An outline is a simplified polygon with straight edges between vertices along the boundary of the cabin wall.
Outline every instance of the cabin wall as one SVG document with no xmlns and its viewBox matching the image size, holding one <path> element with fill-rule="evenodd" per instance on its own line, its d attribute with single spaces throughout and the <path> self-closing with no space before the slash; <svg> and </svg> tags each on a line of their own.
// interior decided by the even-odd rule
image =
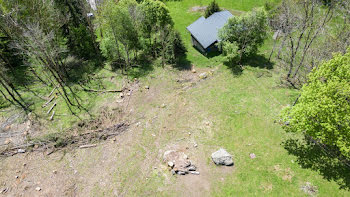
<svg viewBox="0 0 350 197">
<path fill-rule="evenodd" d="M 219 42 L 215 42 L 209 46 L 206 50 L 206 52 L 214 52 L 219 51 L 219 50 L 216 44 Z"/>
<path fill-rule="evenodd" d="M 191 37 L 192 45 L 197 48 L 200 52 L 205 53 L 206 51 L 205 50 L 197 40 L 191 35 Z"/>
</svg>

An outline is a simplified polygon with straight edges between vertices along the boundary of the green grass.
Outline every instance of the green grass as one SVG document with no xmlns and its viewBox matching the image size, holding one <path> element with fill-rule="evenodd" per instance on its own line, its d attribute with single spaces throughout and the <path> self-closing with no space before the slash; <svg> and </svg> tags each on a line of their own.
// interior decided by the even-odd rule
<svg viewBox="0 0 350 197">
<path fill-rule="evenodd" d="M 299 188 L 307 182 L 310 182 L 318 187 L 320 196 L 344 196 L 349 193 L 345 190 L 341 190 L 337 184 L 333 181 L 329 181 L 319 175 L 317 171 L 302 168 L 297 161 L 297 157 L 288 154 L 282 145 L 290 136 L 285 133 L 281 128 L 279 124 L 273 122 L 278 119 L 278 115 L 281 108 L 295 99 L 297 95 L 297 91 L 275 87 L 278 81 L 278 75 L 257 78 L 255 74 L 260 69 L 252 68 L 245 69 L 243 74 L 234 78 L 226 68 L 222 68 L 216 78 L 207 85 L 195 90 L 189 93 L 196 104 L 198 104 L 197 108 L 206 108 L 209 117 L 214 117 L 214 137 L 203 140 L 203 136 L 199 139 L 209 147 L 224 147 L 234 155 L 235 167 L 234 172 L 227 176 L 224 182 L 214 183 L 212 194 L 214 196 L 286 196 L 301 196 L 305 195 Z M 249 154 L 255 152 L 257 159 L 250 159 Z M 280 170 L 275 170 L 277 165 Z"/>
<path fill-rule="evenodd" d="M 214 183 L 212 196 L 301 196 L 306 195 L 299 188 L 307 182 L 310 182 L 318 187 L 320 196 L 345 196 L 349 195 L 346 189 L 339 189 L 340 185 L 344 184 L 335 172 L 334 176 L 328 180 L 319 173 L 317 169 L 311 170 L 310 167 L 302 168 L 303 163 L 298 163 L 298 159 L 304 159 L 289 154 L 282 144 L 292 136 L 285 133 L 278 124 L 274 123 L 278 118 L 279 113 L 282 107 L 293 102 L 299 92 L 288 89 L 277 87 L 280 76 L 276 68 L 268 72 L 272 72 L 272 77 L 266 77 L 256 78 L 257 74 L 267 69 L 252 68 L 247 62 L 246 69 L 238 76 L 233 76 L 227 67 L 220 66 L 220 77 L 215 77 L 216 81 L 193 91 L 189 93 L 191 99 L 196 103 L 198 108 L 205 108 L 209 116 L 215 118 L 215 136 L 201 141 L 208 146 L 219 146 L 224 147 L 234 154 L 236 164 L 235 171 L 222 183 Z M 186 60 L 198 67 L 213 67 L 222 63 L 223 57 L 220 55 L 212 58 L 208 58 L 202 55 L 191 46 L 190 35 L 185 28 L 200 17 L 202 13 L 189 11 L 191 7 L 208 5 L 210 1 L 203 1 L 186 0 L 182 1 L 172 1 L 166 3 L 175 22 L 175 28 L 180 32 L 188 51 Z M 220 6 L 234 13 L 238 11 L 248 11 L 256 7 L 265 5 L 266 0 L 248 0 L 240 1 L 218 0 Z M 260 50 L 260 55 L 267 58 L 272 42 L 270 38 Z M 249 153 L 255 153 L 258 157 L 253 160 L 249 157 Z M 342 182 L 339 186 L 335 181 Z"/>
<path fill-rule="evenodd" d="M 187 56 L 187 60 L 196 66 L 201 67 L 209 67 L 214 66 L 222 60 L 222 56 L 221 55 L 210 58 L 205 57 L 199 52 L 191 46 L 190 33 L 185 28 L 192 23 L 200 17 L 203 14 L 199 12 L 192 12 L 191 8 L 195 6 L 205 6 L 209 4 L 212 0 L 202 0 L 198 1 L 194 0 L 184 0 L 182 1 L 170 1 L 166 2 L 166 4 L 170 10 L 170 13 L 175 23 L 175 27 L 180 33 L 184 41 L 185 45 L 188 50 Z M 233 1 L 225 0 L 216 0 L 221 8 L 224 9 L 230 10 L 233 14 L 238 13 L 244 13 L 245 11 L 249 11 L 255 7 L 263 6 L 267 2 L 273 1 L 271 0 L 231 0 Z"/>
<path fill-rule="evenodd" d="M 135 111 L 142 115 L 141 122 L 149 127 L 132 130 L 132 146 L 125 149 L 131 152 L 127 157 L 119 157 L 115 150 L 104 150 L 100 148 L 92 149 L 88 152 L 78 154 L 76 158 L 81 158 L 79 172 L 91 175 L 91 170 L 96 172 L 97 164 L 103 159 L 103 155 L 115 151 L 111 158 L 116 160 L 110 166 L 102 171 L 111 172 L 111 176 L 102 177 L 112 184 L 105 188 L 96 184 L 90 192 L 92 196 L 112 195 L 111 188 L 115 188 L 132 196 L 178 196 L 185 191 L 173 187 L 172 182 L 176 187 L 179 181 L 173 177 L 166 182 L 163 173 L 170 176 L 170 172 L 153 169 L 160 165 L 158 152 L 160 148 L 164 150 L 167 146 L 178 142 L 177 139 L 188 139 L 187 130 L 192 129 L 192 136 L 199 145 L 196 150 L 203 153 L 212 177 L 205 177 L 211 179 L 209 196 L 306 196 L 299 188 L 309 182 L 318 187 L 318 196 L 350 196 L 349 192 L 345 189 L 340 189 L 341 185 L 347 184 L 346 180 L 341 179 L 347 176 L 340 174 L 337 170 L 340 166 L 324 163 L 316 158 L 308 160 L 301 154 L 289 154 L 284 142 L 295 136 L 285 133 L 277 122 L 279 118 L 279 112 L 285 106 L 293 102 L 299 93 L 295 90 L 279 87 L 280 72 L 275 64 L 273 69 L 264 68 L 270 63 L 266 61 L 273 40 L 268 39 L 260 50 L 258 55 L 246 63 L 245 69 L 238 74 L 231 68 L 225 66 L 221 55 L 210 58 L 205 57 L 191 46 L 190 35 L 185 28 L 202 14 L 189 11 L 191 7 L 208 5 L 210 1 L 183 0 L 166 2 L 175 23 L 175 28 L 180 32 L 188 50 L 186 58 L 189 63 L 201 68 L 214 67 L 219 68 L 213 76 L 188 90 L 177 94 L 182 88 L 175 80 L 175 76 L 181 76 L 178 70 L 164 70 L 159 67 L 147 67 L 146 71 L 136 69 L 128 72 L 133 77 L 139 77 L 143 85 L 148 85 L 158 91 L 151 98 L 147 93 L 139 92 L 135 93 Z M 224 181 L 216 173 L 221 169 L 213 165 L 209 155 L 219 147 L 226 148 L 234 157 L 235 166 L 224 175 Z M 220 6 L 235 13 L 241 13 L 262 5 L 269 0 L 217 0 Z M 90 113 L 95 114 L 103 103 L 113 98 L 113 94 L 102 94 L 78 92 Z M 68 116 L 69 110 L 62 104 L 56 109 L 58 115 L 52 123 L 51 127 L 57 130 L 68 128 L 80 120 L 76 117 Z M 113 83 L 109 80 L 102 80 L 106 89 L 115 89 L 120 87 L 121 76 L 117 76 Z M 105 69 L 97 71 L 95 77 L 100 76 L 108 78 L 116 75 L 107 65 Z M 201 128 L 203 120 L 210 120 L 212 124 L 211 134 Z M 258 158 L 250 160 L 249 153 L 255 153 Z M 48 94 L 50 88 L 42 89 L 40 94 Z M 158 107 L 164 102 L 168 106 L 163 110 Z M 97 88 L 98 84 L 94 80 L 92 86 Z M 187 101 L 186 107 L 181 105 L 183 101 Z M 334 173 L 325 174 L 326 169 Z M 39 108 L 42 103 L 37 103 Z M 156 134 L 157 138 L 151 135 Z"/>
</svg>

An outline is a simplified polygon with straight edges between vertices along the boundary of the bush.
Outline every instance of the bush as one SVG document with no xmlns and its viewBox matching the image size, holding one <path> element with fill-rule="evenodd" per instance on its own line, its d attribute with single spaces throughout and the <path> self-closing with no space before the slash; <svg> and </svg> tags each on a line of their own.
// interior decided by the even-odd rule
<svg viewBox="0 0 350 197">
<path fill-rule="evenodd" d="M 289 107 L 283 110 L 282 115 L 284 123 L 284 127 L 287 132 L 294 132 L 303 133 L 331 147 L 336 147 L 345 156 L 350 158 L 350 47 L 348 51 L 344 56 L 340 55 L 336 55 L 329 61 L 314 69 L 309 75 L 309 82 L 303 86 L 300 97 L 297 102 L 293 107 Z"/>
<path fill-rule="evenodd" d="M 207 18 L 213 14 L 214 13 L 220 11 L 220 8 L 217 2 L 214 0 L 214 1 L 210 3 L 208 7 L 206 8 L 205 13 L 205 18 Z"/>
<path fill-rule="evenodd" d="M 221 41 L 218 47 L 221 49 L 228 60 L 241 63 L 241 61 L 244 56 L 248 56 L 257 53 L 258 47 L 262 45 L 267 35 L 267 21 L 265 11 L 258 9 L 251 12 L 243 16 L 239 17 L 231 17 L 223 28 L 219 30 L 219 37 Z"/>
</svg>

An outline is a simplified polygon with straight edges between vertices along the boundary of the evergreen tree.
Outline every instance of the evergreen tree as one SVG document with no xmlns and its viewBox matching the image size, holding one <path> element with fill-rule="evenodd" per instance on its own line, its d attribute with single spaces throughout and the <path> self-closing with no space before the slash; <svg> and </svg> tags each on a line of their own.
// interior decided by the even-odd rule
<svg viewBox="0 0 350 197">
<path fill-rule="evenodd" d="M 207 18 L 213 14 L 213 13 L 218 12 L 221 10 L 217 2 L 215 0 L 213 1 L 212 1 L 206 9 L 205 12 L 205 18 Z"/>
</svg>

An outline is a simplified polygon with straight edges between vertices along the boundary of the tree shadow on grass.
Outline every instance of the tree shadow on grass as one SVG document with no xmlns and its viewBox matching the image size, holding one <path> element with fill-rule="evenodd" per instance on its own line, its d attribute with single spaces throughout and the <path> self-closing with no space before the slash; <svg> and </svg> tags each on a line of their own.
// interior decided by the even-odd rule
<svg viewBox="0 0 350 197">
<path fill-rule="evenodd" d="M 334 151 L 330 152 L 328 149 L 324 149 L 324 147 L 304 138 L 305 139 L 292 139 L 285 140 L 282 144 L 289 154 L 296 156 L 298 164 L 303 168 L 310 169 L 319 172 L 323 177 L 329 181 L 334 181 L 338 184 L 341 189 L 350 190 L 350 169 L 349 164 L 345 163 L 344 159 L 342 160 L 340 155 L 338 151 Z"/>
<path fill-rule="evenodd" d="M 88 75 L 99 71 L 99 70 L 103 68 L 103 63 L 104 59 L 100 58 L 98 58 L 91 60 L 83 60 L 79 58 L 71 56 L 70 56 L 65 59 L 65 65 L 67 66 L 68 74 L 69 72 L 68 82 L 72 84 L 79 83 L 79 82 L 84 81 L 88 79 Z"/>
<path fill-rule="evenodd" d="M 192 63 L 187 59 L 187 55 L 183 55 L 179 57 L 175 64 L 173 64 L 173 68 L 174 68 L 181 71 L 184 70 L 191 70 L 192 68 Z"/>
<path fill-rule="evenodd" d="M 227 66 L 231 71 L 233 75 L 241 75 L 243 71 L 243 66 L 249 66 L 264 69 L 273 69 L 273 63 L 266 58 L 265 56 L 259 54 L 255 54 L 243 58 L 242 61 L 241 65 L 235 62 L 231 61 L 225 61 L 223 62 L 225 66 Z"/>
<path fill-rule="evenodd" d="M 248 56 L 243 59 L 242 65 L 245 66 L 249 66 L 264 69 L 273 69 L 274 63 L 270 61 L 264 56 L 260 54 L 255 54 Z"/>
<path fill-rule="evenodd" d="M 153 63 L 153 62 L 149 60 L 150 59 L 145 56 L 143 56 L 139 58 L 137 62 L 137 65 L 135 65 L 129 69 L 127 71 L 127 75 L 131 77 L 132 78 L 138 78 L 146 76 L 154 70 Z"/>
<path fill-rule="evenodd" d="M 215 51 L 211 51 L 207 53 L 206 57 L 209 59 L 213 58 L 217 56 L 221 55 L 221 52 L 217 50 L 213 50 Z"/>
</svg>

